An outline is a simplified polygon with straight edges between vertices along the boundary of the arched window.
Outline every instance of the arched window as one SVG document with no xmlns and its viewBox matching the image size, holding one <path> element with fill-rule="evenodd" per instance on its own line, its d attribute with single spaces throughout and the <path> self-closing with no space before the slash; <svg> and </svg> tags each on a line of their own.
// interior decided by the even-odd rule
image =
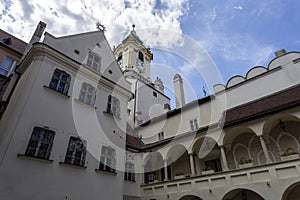
<svg viewBox="0 0 300 200">
<path fill-rule="evenodd" d="M 140 72 L 144 72 L 145 68 L 144 61 L 144 56 L 142 52 L 140 51 L 139 50 L 138 57 L 136 63 L 136 65 Z"/>
<path fill-rule="evenodd" d="M 121 68 L 122 66 L 123 68 L 123 61 L 122 56 L 122 52 L 120 52 L 118 56 L 117 61 Z"/>
<path fill-rule="evenodd" d="M 142 52 L 140 50 L 138 56 L 138 57 L 140 61 L 144 62 L 144 56 Z"/>
</svg>

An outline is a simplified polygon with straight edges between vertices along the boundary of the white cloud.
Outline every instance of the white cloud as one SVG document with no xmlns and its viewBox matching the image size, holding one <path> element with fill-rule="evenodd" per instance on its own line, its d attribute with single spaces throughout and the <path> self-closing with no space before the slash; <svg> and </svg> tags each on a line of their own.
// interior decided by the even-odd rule
<svg viewBox="0 0 300 200">
<path fill-rule="evenodd" d="M 235 6 L 234 9 L 242 11 L 240 10 L 243 10 L 243 7 L 241 6 Z"/>
<path fill-rule="evenodd" d="M 227 34 L 216 32 L 207 32 L 204 36 L 200 42 L 207 51 L 214 55 L 219 55 L 219 57 L 223 58 L 226 62 L 231 63 L 235 63 L 236 66 L 241 62 L 245 62 L 249 63 L 249 66 L 243 66 L 249 68 L 258 65 L 267 64 L 263 63 L 270 59 L 272 53 L 276 50 L 276 46 L 270 45 L 262 44 L 249 35 L 236 33 L 232 34 Z"/>
<path fill-rule="evenodd" d="M 49 1 L 42 1 L 38 0 L 26 1 L 21 0 L 15 1 L 8 1 L 0 1 L 0 16 L 2 21 L 1 28 L 7 31 L 28 42 L 35 28 L 39 21 L 43 21 L 47 23 L 47 31 L 57 36 L 96 30 L 95 22 L 99 21 L 106 26 L 107 30 L 106 34 L 107 38 L 115 37 L 126 30 L 128 32 L 134 22 L 137 29 L 151 28 L 164 29 L 182 33 L 179 18 L 185 14 L 188 9 L 188 0 L 116 0 L 112 1 L 108 0 L 75 0 L 61 1 L 57 0 Z M 156 41 L 164 41 L 163 45 L 169 45 L 173 41 L 177 42 L 178 38 L 169 37 L 167 42 L 164 34 L 156 36 Z M 152 40 L 150 45 L 155 45 Z"/>
</svg>

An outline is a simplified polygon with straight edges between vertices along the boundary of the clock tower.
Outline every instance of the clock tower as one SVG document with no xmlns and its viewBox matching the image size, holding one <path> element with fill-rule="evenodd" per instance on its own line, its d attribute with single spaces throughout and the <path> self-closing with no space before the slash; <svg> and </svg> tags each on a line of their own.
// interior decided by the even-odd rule
<svg viewBox="0 0 300 200">
<path fill-rule="evenodd" d="M 135 30 L 135 25 L 132 25 L 132 29 L 127 37 L 123 40 L 121 44 L 117 46 L 114 50 L 114 54 L 122 70 L 127 72 L 128 71 L 132 71 L 136 72 L 144 78 L 151 82 L 150 63 L 153 59 L 153 55 L 150 50 L 150 48 L 146 48 L 143 43 L 142 41 L 137 34 Z"/>
<path fill-rule="evenodd" d="M 153 84 L 151 79 L 150 64 L 153 59 L 153 55 L 150 50 L 150 48 L 145 47 L 142 40 L 140 39 L 135 30 L 135 24 L 130 32 L 121 43 L 114 50 L 114 54 L 117 61 L 120 67 L 123 71 L 123 73 L 127 81 L 131 83 L 131 92 L 134 93 L 134 97 L 128 104 L 128 112 L 129 116 L 127 120 L 128 124 L 132 127 L 136 127 L 152 118 L 160 115 L 168 111 L 169 111 L 170 99 L 164 93 L 164 88 L 162 80 L 157 77 Z"/>
</svg>

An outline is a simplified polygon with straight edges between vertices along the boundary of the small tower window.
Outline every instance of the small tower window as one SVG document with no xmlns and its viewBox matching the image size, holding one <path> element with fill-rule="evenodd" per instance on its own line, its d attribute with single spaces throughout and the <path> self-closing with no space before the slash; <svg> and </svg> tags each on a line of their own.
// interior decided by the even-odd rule
<svg viewBox="0 0 300 200">
<path fill-rule="evenodd" d="M 136 65 L 139 70 L 140 73 L 143 73 L 145 70 L 144 60 L 144 56 L 142 52 L 140 51 L 139 50 L 138 57 L 138 58 L 136 62 Z"/>
<path fill-rule="evenodd" d="M 118 63 L 120 67 L 124 67 L 123 66 L 122 53 L 123 52 L 119 53 L 117 60 Z"/>
<path fill-rule="evenodd" d="M 144 56 L 142 52 L 139 52 L 138 57 L 140 61 L 144 62 Z"/>
</svg>

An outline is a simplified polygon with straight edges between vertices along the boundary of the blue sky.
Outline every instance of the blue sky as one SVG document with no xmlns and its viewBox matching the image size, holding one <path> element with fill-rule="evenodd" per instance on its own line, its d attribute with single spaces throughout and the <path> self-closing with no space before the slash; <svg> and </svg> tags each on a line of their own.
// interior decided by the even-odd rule
<svg viewBox="0 0 300 200">
<path fill-rule="evenodd" d="M 34 0 L 30 1 L 16 0 L 0 0 L 0 28 L 5 30 L 28 42 L 37 24 L 41 20 L 47 23 L 47 31 L 54 35 L 59 36 L 95 30 L 95 24 L 98 20 L 107 27 L 106 35 L 113 45 L 117 45 L 118 41 L 114 38 L 122 38 L 128 33 L 134 22 L 138 34 L 145 41 L 145 45 L 151 47 L 154 57 L 152 71 L 153 80 L 158 76 L 162 78 L 168 94 L 173 90 L 172 79 L 175 73 L 179 73 L 183 76 L 185 85 L 187 102 L 197 98 L 203 97 L 203 85 L 207 91 L 212 88 L 212 85 L 221 82 L 226 83 L 229 78 L 235 75 L 245 75 L 248 70 L 257 65 L 267 66 L 268 62 L 274 58 L 274 52 L 283 48 L 289 51 L 300 51 L 300 29 L 298 25 L 300 18 L 300 0 L 264 0 L 260 1 L 246 0 L 127 0 L 116 0 L 112 1 L 106 0 L 68 0 L 64 1 L 54 0 L 50 2 Z M 149 35 L 149 28 L 154 32 Z M 159 30 L 166 30 L 164 33 Z"/>
</svg>

